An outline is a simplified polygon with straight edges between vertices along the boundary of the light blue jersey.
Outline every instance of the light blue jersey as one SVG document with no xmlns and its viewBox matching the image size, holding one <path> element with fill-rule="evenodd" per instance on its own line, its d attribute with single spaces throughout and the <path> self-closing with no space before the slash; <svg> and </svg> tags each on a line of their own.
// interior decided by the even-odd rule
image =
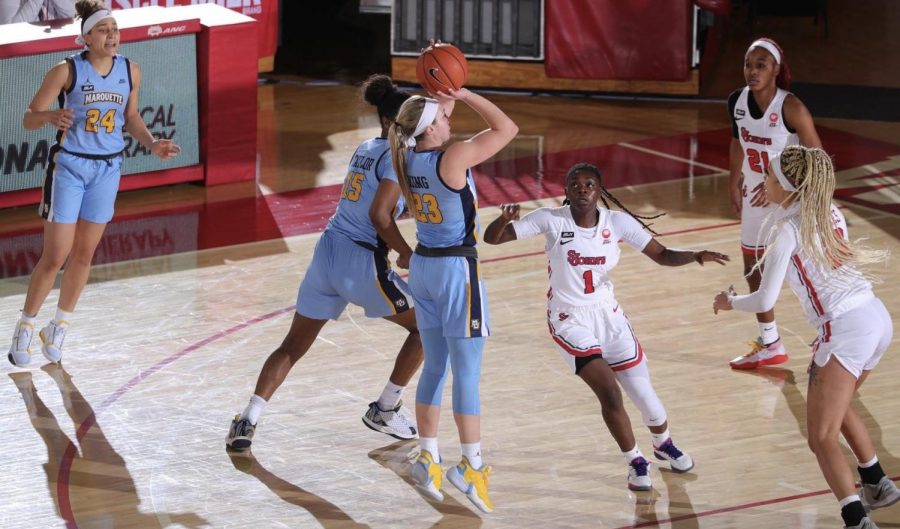
<svg viewBox="0 0 900 529">
<path fill-rule="evenodd" d="M 86 52 L 66 58 L 72 66 L 73 80 L 71 88 L 60 96 L 61 105 L 74 111 L 73 125 L 65 133 L 58 136 L 58 142 L 63 151 L 76 154 L 95 156 L 114 155 L 123 152 L 125 145 L 122 131 L 125 124 L 125 112 L 128 99 L 132 89 L 129 60 L 120 54 L 115 56 L 110 70 L 105 76 L 98 73 L 86 58 Z"/>
<path fill-rule="evenodd" d="M 107 75 L 99 74 L 87 59 L 85 52 L 66 58 L 72 75 L 72 83 L 69 89 L 59 94 L 59 106 L 74 110 L 73 124 L 66 132 L 58 131 L 55 144 L 50 149 L 39 212 L 44 219 L 54 223 L 71 224 L 81 219 L 94 223 L 108 223 L 112 218 L 121 175 L 122 152 L 125 146 L 123 135 L 126 107 L 132 88 L 129 60 L 117 54 Z"/>
<path fill-rule="evenodd" d="M 409 151 L 407 167 L 407 174 L 414 203 L 410 209 L 416 221 L 416 234 L 418 242 L 422 245 L 431 248 L 443 248 L 459 246 L 475 247 L 478 239 L 479 223 L 477 212 L 477 198 L 471 169 L 467 169 L 467 184 L 462 190 L 449 189 L 439 174 L 439 165 L 444 151 L 431 151 L 419 152 Z"/>
<path fill-rule="evenodd" d="M 467 181 L 465 187 L 458 191 L 449 188 L 440 176 L 439 165 L 444 151 L 428 151 L 417 153 L 410 150 L 407 162 L 407 175 L 414 204 L 410 208 L 416 221 L 417 246 L 410 262 L 409 286 L 417 305 L 417 321 L 420 329 L 442 329 L 443 336 L 456 338 L 485 337 L 490 334 L 486 295 L 475 248 L 478 238 L 478 222 L 476 192 L 471 170 L 467 169 Z"/>
<path fill-rule="evenodd" d="M 386 138 L 376 138 L 366 141 L 359 146 L 351 159 L 339 202 L 335 212 L 329 220 L 326 230 L 333 230 L 354 241 L 367 243 L 379 248 L 386 248 L 386 243 L 378 237 L 376 230 L 369 216 L 369 212 L 380 182 L 385 179 L 397 182 L 397 178 L 392 165 L 389 143 Z M 402 195 L 394 212 L 395 219 L 402 212 L 404 203 Z"/>
</svg>

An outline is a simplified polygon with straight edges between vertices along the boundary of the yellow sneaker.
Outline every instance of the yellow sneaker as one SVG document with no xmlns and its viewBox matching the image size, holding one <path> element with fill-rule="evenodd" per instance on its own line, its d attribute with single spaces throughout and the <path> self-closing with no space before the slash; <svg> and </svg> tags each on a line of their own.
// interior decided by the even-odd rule
<svg viewBox="0 0 900 529">
<path fill-rule="evenodd" d="M 489 475 L 492 470 L 490 466 L 484 465 L 477 470 L 472 467 L 467 458 L 463 456 L 459 464 L 447 470 L 447 478 L 457 489 L 466 494 L 469 500 L 481 510 L 488 513 L 493 511 L 493 506 L 488 494 L 488 489 Z"/>
<path fill-rule="evenodd" d="M 444 497 L 441 491 L 442 481 L 442 469 L 439 461 L 436 461 L 431 453 L 422 449 L 416 461 L 412 466 L 411 475 L 416 488 L 425 496 L 436 501 L 443 501 Z"/>
</svg>

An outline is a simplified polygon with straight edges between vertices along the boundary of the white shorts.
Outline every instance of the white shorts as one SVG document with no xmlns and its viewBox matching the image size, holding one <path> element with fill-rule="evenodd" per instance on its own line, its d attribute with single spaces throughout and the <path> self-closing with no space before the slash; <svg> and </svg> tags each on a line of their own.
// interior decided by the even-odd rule
<svg viewBox="0 0 900 529">
<path fill-rule="evenodd" d="M 846 369 L 858 379 L 863 371 L 870 371 L 877 365 L 892 340 L 893 329 L 891 317 L 881 301 L 874 296 L 870 301 L 825 323 L 820 329 L 820 333 L 813 347 L 813 361 L 820 367 L 824 366 L 832 356 Z"/>
<path fill-rule="evenodd" d="M 614 371 L 621 371 L 641 364 L 644 360 L 643 351 L 623 310 L 617 303 L 611 307 L 598 305 L 583 307 L 548 310 L 548 324 L 551 337 L 555 342 L 562 357 L 569 365 L 574 373 L 576 370 L 576 358 L 600 354 Z"/>
<path fill-rule="evenodd" d="M 744 197 L 742 205 L 741 216 L 741 245 L 742 253 L 749 255 L 756 255 L 760 256 L 765 249 L 766 245 L 766 238 L 770 235 L 766 233 L 773 226 L 772 222 L 766 222 L 766 220 L 772 212 L 777 210 L 779 206 L 771 203 L 767 206 L 763 207 L 755 207 L 750 205 L 749 197 Z"/>
</svg>

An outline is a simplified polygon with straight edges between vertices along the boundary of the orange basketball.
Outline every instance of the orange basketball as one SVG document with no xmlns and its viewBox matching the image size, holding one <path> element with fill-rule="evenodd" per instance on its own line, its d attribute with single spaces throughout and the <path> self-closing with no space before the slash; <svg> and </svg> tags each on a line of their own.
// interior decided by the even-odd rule
<svg viewBox="0 0 900 529">
<path fill-rule="evenodd" d="M 418 58 L 416 66 L 416 73 L 419 83 L 430 93 L 445 92 L 449 89 L 457 90 L 463 87 L 467 78 L 467 61 L 461 50 L 450 44 L 439 43 L 425 49 Z"/>
</svg>

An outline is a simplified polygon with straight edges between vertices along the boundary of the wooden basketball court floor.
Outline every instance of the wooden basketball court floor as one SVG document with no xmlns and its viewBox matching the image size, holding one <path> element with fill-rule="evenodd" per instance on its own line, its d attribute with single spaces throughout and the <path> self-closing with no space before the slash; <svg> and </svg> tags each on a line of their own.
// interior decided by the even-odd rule
<svg viewBox="0 0 900 529">
<path fill-rule="evenodd" d="M 152 219 L 164 233 L 194 241 L 154 256 L 122 251 L 96 267 L 78 308 L 62 367 L 40 366 L 20 371 L 6 365 L 0 387 L 0 424 L 7 446 L 0 454 L 0 527 L 7 528 L 402 528 L 595 528 L 658 527 L 699 528 L 840 527 L 838 510 L 805 443 L 805 401 L 810 342 L 814 337 L 791 293 L 783 291 L 776 316 L 792 359 L 782 366 L 743 374 L 729 370 L 727 360 L 744 352 L 757 329 L 751 314 L 712 314 L 713 295 L 730 284 L 742 291 L 737 222 L 727 201 L 727 119 L 722 105 L 506 95 L 491 95 L 521 126 L 521 138 L 478 172 L 482 228 L 497 215 L 496 204 L 516 200 L 530 207 L 560 204 L 562 174 L 572 163 L 584 160 L 599 164 L 616 196 L 638 213 L 668 212 L 653 224 L 665 246 L 722 251 L 734 258 L 729 266 L 663 268 L 627 248 L 613 275 L 617 292 L 648 355 L 654 384 L 668 410 L 672 435 L 696 459 L 696 469 L 681 476 L 652 464 L 653 492 L 633 494 L 625 488 L 625 464 L 601 419 L 599 405 L 587 387 L 567 370 L 547 334 L 545 320 L 546 265 L 540 239 L 480 248 L 494 331 L 486 346 L 482 385 L 484 453 L 494 470 L 490 484 L 496 512 L 482 515 L 453 489 L 441 504 L 425 501 L 410 485 L 407 458 L 416 443 L 397 441 L 363 427 L 360 417 L 382 388 L 404 335 L 387 322 L 369 320 L 354 306 L 329 325 L 273 398 L 260 422 L 251 454 L 227 454 L 223 439 L 230 421 L 251 395 L 259 367 L 288 330 L 296 290 L 322 226 L 333 208 L 347 160 L 358 141 L 377 134 L 375 118 L 356 99 L 355 88 L 294 82 L 260 88 L 260 174 L 258 184 L 212 189 L 182 186 L 121 195 L 118 205 L 123 231 L 135 219 Z M 900 151 L 895 131 L 861 122 L 822 120 L 816 123 L 839 168 L 840 193 L 852 236 L 900 253 L 897 186 Z M 871 428 L 882 464 L 891 477 L 900 476 L 900 392 L 895 381 L 900 365 L 900 346 L 895 342 L 853 403 Z M 9 273 L 0 284 L 0 320 L 11 328 L 23 301 L 28 277 Z M 29 209 L 2 212 L 6 240 L 34 239 L 40 228 Z M 885 279 L 876 289 L 900 328 L 900 273 L 893 263 L 877 272 Z M 447 392 L 440 437 L 443 456 L 452 463 L 460 457 Z M 477 131 L 476 116 L 461 107 L 452 118 L 455 132 Z M 900 527 L 899 505 L 873 514 L 880 527 Z M 628 404 L 639 445 L 647 454 L 652 446 L 636 410 Z M 39 316 L 41 324 L 53 314 L 55 291 Z M 412 241 L 413 223 L 403 220 L 400 229 Z M 404 397 L 414 401 L 414 381 Z"/>
</svg>

